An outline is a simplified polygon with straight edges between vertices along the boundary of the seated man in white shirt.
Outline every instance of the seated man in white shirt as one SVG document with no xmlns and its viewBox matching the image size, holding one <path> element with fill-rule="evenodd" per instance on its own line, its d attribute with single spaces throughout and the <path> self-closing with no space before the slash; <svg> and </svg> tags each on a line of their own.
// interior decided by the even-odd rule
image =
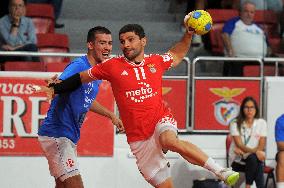
<svg viewBox="0 0 284 188">
<path fill-rule="evenodd" d="M 230 57 L 265 57 L 267 54 L 267 50 L 268 48 L 264 31 L 257 25 L 253 22 L 256 8 L 255 4 L 251 2 L 247 1 L 243 3 L 240 13 L 240 17 L 236 17 L 231 19 L 225 23 L 224 28 L 223 26 L 222 36 L 224 43 L 225 50 L 225 54 Z M 228 62 L 224 67 L 224 72 L 225 76 L 242 76 L 242 63 L 238 62 Z"/>
</svg>

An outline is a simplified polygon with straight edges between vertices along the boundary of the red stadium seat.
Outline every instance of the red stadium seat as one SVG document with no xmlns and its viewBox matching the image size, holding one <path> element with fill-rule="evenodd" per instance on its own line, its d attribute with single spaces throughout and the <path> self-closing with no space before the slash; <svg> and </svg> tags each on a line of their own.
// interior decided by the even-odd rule
<svg viewBox="0 0 284 188">
<path fill-rule="evenodd" d="M 208 9 L 205 11 L 209 12 L 212 18 L 213 22 L 213 24 L 218 23 L 223 23 L 234 17 L 238 16 L 239 14 L 239 12 L 237 10 L 233 9 Z"/>
<path fill-rule="evenodd" d="M 243 76 L 248 77 L 259 77 L 260 75 L 260 66 L 258 65 L 245 65 L 243 68 Z M 263 71 L 264 76 L 275 76 L 276 69 L 274 64 L 270 64 L 268 65 L 264 65 L 264 73 Z"/>
<path fill-rule="evenodd" d="M 5 62 L 3 67 L 5 71 L 29 71 L 44 72 L 45 70 L 45 64 L 42 62 L 34 62 L 20 61 L 16 61 L 12 62 L 12 61 L 10 62 Z"/>
<path fill-rule="evenodd" d="M 54 33 L 54 27 L 55 23 L 54 12 L 53 6 L 49 4 L 33 3 L 28 3 L 26 6 L 26 16 L 31 18 L 32 19 L 35 26 L 36 33 Z"/>
<path fill-rule="evenodd" d="M 278 29 L 278 20 L 277 15 L 274 11 L 270 10 L 257 10 L 255 13 L 254 21 L 259 25 L 260 25 L 263 30 L 265 31 L 268 37 L 272 37 L 279 36 Z"/>
<path fill-rule="evenodd" d="M 70 62 L 49 62 L 47 63 L 46 64 L 46 71 L 49 72 L 63 72 L 63 71 L 65 68 L 69 63 Z"/>
<path fill-rule="evenodd" d="M 276 55 L 281 53 L 280 44 L 281 46 L 281 38 L 269 38 L 268 41 L 270 47 L 272 51 L 273 55 Z"/>
<path fill-rule="evenodd" d="M 39 52 L 59 52 L 64 53 L 69 52 L 69 39 L 67 35 L 65 34 L 48 33 L 44 34 L 37 34 L 37 38 L 38 42 L 37 44 Z M 46 62 L 69 62 L 70 60 L 69 58 L 63 57 L 56 57 L 46 56 L 42 56 L 41 59 L 41 61 Z"/>
<path fill-rule="evenodd" d="M 239 15 L 238 11 L 233 9 L 207 9 L 211 16 L 213 21 L 213 24 L 210 32 L 209 33 L 209 38 L 210 40 L 212 53 L 215 55 L 222 55 L 224 54 L 224 50 L 223 41 L 221 36 L 222 32 L 222 29 L 224 25 L 224 23 L 230 19 Z"/>
</svg>

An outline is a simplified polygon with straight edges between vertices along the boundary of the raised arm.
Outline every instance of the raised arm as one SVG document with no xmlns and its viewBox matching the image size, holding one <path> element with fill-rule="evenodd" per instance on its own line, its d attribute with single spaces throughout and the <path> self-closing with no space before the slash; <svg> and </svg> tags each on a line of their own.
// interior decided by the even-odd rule
<svg viewBox="0 0 284 188">
<path fill-rule="evenodd" d="M 191 44 L 192 36 L 194 33 L 194 31 L 190 28 L 188 28 L 187 24 L 185 24 L 186 30 L 186 31 L 180 41 L 178 42 L 172 47 L 170 49 L 168 52 L 169 53 L 173 56 L 173 65 L 174 67 L 178 65 L 183 59 L 186 55 L 189 50 Z M 184 22 L 186 23 L 188 19 L 191 15 L 191 13 L 190 13 L 185 17 Z"/>
</svg>

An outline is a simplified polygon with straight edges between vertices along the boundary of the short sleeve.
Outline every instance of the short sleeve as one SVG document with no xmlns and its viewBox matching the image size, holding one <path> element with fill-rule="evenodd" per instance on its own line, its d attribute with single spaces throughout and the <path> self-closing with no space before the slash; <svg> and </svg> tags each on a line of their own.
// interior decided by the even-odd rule
<svg viewBox="0 0 284 188">
<path fill-rule="evenodd" d="M 75 62 L 77 61 L 73 62 L 72 62 L 68 65 L 67 66 L 64 70 L 62 74 L 60 75 L 59 79 L 64 80 L 75 74 L 83 71 L 82 64 L 79 62 Z"/>
<path fill-rule="evenodd" d="M 237 127 L 237 123 L 236 122 L 232 122 L 230 125 L 230 134 L 233 136 L 240 136 L 240 134 Z"/>
<path fill-rule="evenodd" d="M 162 62 L 162 66 L 164 70 L 167 70 L 172 67 L 173 59 L 172 55 L 168 53 L 164 53 L 166 54 L 160 55 Z"/>
<path fill-rule="evenodd" d="M 222 33 L 226 33 L 230 35 L 231 35 L 233 31 L 235 28 L 236 22 L 241 18 L 237 17 L 235 18 L 233 18 L 226 22 L 224 26 L 223 25 Z"/>
<path fill-rule="evenodd" d="M 284 116 L 282 115 L 281 117 L 277 119 L 275 127 L 275 138 L 276 142 L 283 142 L 284 140 Z"/>
<path fill-rule="evenodd" d="M 260 136 L 267 137 L 267 124 L 265 120 L 263 119 L 259 119 L 259 123 L 258 121 L 260 128 Z"/>
</svg>

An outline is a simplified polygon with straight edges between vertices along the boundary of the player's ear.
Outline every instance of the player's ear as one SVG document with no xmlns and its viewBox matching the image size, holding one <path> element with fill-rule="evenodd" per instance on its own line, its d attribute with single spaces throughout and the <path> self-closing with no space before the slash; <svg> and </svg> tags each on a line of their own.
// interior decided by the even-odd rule
<svg viewBox="0 0 284 188">
<path fill-rule="evenodd" d="M 94 46 L 92 42 L 87 42 L 87 47 L 89 50 L 93 50 L 94 48 Z"/>
<path fill-rule="evenodd" d="M 147 43 L 147 38 L 145 37 L 141 39 L 143 47 L 144 46 L 145 47 Z"/>
</svg>

